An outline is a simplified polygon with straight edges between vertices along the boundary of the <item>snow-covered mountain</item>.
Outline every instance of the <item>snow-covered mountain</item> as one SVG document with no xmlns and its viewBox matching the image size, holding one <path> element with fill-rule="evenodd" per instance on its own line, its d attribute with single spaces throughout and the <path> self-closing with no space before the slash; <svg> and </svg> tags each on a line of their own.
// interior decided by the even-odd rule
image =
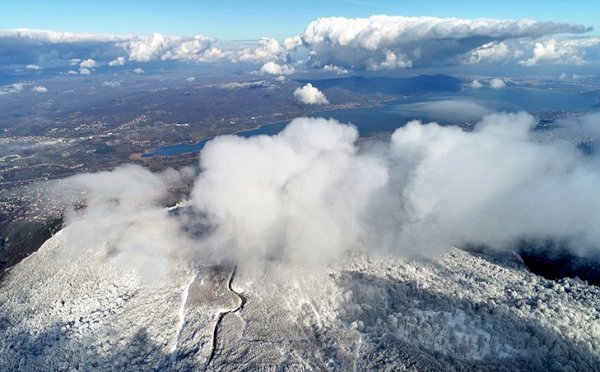
<svg viewBox="0 0 600 372">
<path fill-rule="evenodd" d="M 353 253 L 332 267 L 308 269 L 274 262 L 259 269 L 228 263 L 190 267 L 173 261 L 166 280 L 151 284 L 114 263 L 112 253 L 103 246 L 75 255 L 63 230 L 50 239 L 36 252 L 12 269 L 0 286 L 0 369 L 8 371 L 65 370 L 321 370 L 555 370 L 594 371 L 600 366 L 600 289 L 579 280 L 550 281 L 529 272 L 517 256 L 505 253 L 489 256 L 452 248 L 437 260 L 426 262 L 408 261 L 401 258 Z"/>
</svg>

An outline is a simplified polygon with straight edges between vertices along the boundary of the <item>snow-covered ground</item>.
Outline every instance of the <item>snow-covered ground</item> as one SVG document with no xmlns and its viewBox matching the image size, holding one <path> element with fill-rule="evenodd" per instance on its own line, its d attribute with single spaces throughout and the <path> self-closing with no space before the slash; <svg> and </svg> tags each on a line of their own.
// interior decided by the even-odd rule
<svg viewBox="0 0 600 372">
<path fill-rule="evenodd" d="M 323 270 L 301 268 L 272 263 L 259 270 L 228 264 L 191 268 L 173 263 L 167 280 L 157 284 L 142 281 L 119 265 L 113 265 L 110 253 L 101 246 L 84 254 L 71 254 L 62 231 L 54 236 L 38 251 L 13 268 L 0 285 L 0 370 L 107 370 L 170 369 L 249 370 L 281 368 L 291 370 L 512 370 L 561 370 L 594 371 L 600 366 L 600 289 L 577 280 L 550 281 L 528 272 L 518 257 L 505 254 L 494 257 L 452 249 L 438 260 L 419 262 L 354 253 L 340 263 Z"/>
</svg>

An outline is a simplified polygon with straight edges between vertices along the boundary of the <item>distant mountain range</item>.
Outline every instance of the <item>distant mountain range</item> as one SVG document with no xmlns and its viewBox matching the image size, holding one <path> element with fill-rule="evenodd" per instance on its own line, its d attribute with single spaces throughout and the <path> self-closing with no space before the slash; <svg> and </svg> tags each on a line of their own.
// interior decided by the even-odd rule
<svg viewBox="0 0 600 372">
<path fill-rule="evenodd" d="M 408 95 L 411 94 L 421 94 L 435 92 L 456 92 L 460 90 L 463 80 L 447 75 L 441 74 L 435 75 L 422 75 L 406 78 L 376 77 L 371 78 L 358 76 L 339 78 L 316 80 L 295 80 L 299 83 L 303 84 L 310 83 L 320 90 L 332 88 L 340 88 L 362 93 L 373 93 L 396 94 Z"/>
</svg>

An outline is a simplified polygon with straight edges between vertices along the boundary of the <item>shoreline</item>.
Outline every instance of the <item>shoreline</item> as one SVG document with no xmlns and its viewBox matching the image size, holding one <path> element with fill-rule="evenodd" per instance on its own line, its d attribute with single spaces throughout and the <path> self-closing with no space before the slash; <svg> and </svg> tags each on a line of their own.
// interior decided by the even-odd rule
<svg viewBox="0 0 600 372">
<path fill-rule="evenodd" d="M 287 119 L 263 123 L 251 128 L 241 129 L 227 134 L 223 134 L 202 138 L 192 143 L 179 143 L 170 145 L 166 145 L 147 150 L 141 153 L 133 153 L 128 157 L 132 160 L 142 161 L 157 157 L 171 157 L 198 152 L 201 150 L 195 150 L 183 152 L 171 155 L 158 154 L 149 156 L 146 156 L 159 149 L 174 146 L 184 145 L 185 146 L 195 146 L 204 141 L 208 142 L 216 137 L 230 135 L 237 135 L 241 133 L 257 130 L 263 127 L 288 122 L 299 117 L 306 117 L 318 113 L 331 111 L 346 110 L 363 109 L 379 107 L 390 102 L 399 100 L 406 97 L 400 97 L 398 98 L 391 98 L 382 100 L 376 103 L 370 103 L 362 105 L 359 104 L 355 106 L 347 107 L 324 107 L 320 109 L 316 109 L 309 112 L 304 115 L 288 117 Z M 343 104 L 338 106 L 345 106 Z"/>
</svg>

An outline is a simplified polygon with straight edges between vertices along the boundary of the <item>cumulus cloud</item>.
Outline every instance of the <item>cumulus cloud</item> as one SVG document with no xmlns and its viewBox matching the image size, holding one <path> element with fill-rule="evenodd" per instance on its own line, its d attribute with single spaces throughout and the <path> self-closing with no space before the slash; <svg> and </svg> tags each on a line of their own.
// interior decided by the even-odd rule
<svg viewBox="0 0 600 372">
<path fill-rule="evenodd" d="M 501 89 L 505 87 L 506 85 L 504 81 L 502 79 L 498 78 L 494 78 L 489 81 L 489 84 L 490 88 L 495 89 Z"/>
<path fill-rule="evenodd" d="M 117 42 L 125 41 L 126 37 L 107 35 L 62 32 L 26 29 L 17 29 L 13 30 L 0 30 L 0 49 L 4 50 L 0 58 L 0 65 L 7 66 L 19 64 L 42 64 L 49 67 L 72 65 L 77 65 L 84 59 L 90 58 L 95 60 L 112 58 L 118 52 L 122 53 L 122 48 L 116 46 Z"/>
<path fill-rule="evenodd" d="M 211 50 L 214 39 L 200 35 L 189 38 L 178 37 L 174 36 L 164 36 L 158 33 L 154 33 L 151 37 L 137 37 L 119 44 L 129 52 L 129 61 L 145 62 L 158 59 L 163 60 L 187 60 L 202 59 L 206 57 L 204 53 L 208 51 L 214 54 L 214 50 Z"/>
<path fill-rule="evenodd" d="M 129 52 L 128 58 L 130 61 L 143 62 L 154 60 L 193 60 L 202 61 L 214 58 L 219 58 L 221 54 L 219 49 L 213 47 L 214 39 L 200 35 L 192 37 L 164 36 L 155 32 L 151 37 L 136 37 L 126 42 L 119 43 L 119 45 Z"/>
<path fill-rule="evenodd" d="M 483 86 L 481 82 L 479 80 L 475 79 L 469 84 L 471 88 L 476 89 L 478 89 L 482 87 Z"/>
<path fill-rule="evenodd" d="M 536 121 L 531 115 L 522 112 L 486 115 L 470 132 L 457 127 L 411 121 L 393 133 L 390 140 L 376 146 L 359 148 L 356 143 L 359 134 L 354 126 L 320 118 L 296 118 L 279 135 L 244 138 L 232 135 L 219 137 L 207 143 L 200 156 L 200 171 L 191 194 L 191 211 L 169 214 L 161 202 L 168 194 L 168 183 L 178 183 L 185 176 L 172 170 L 165 174 L 153 174 L 139 166 L 126 166 L 110 172 L 78 176 L 63 181 L 57 189 L 65 195 L 82 195 L 86 208 L 70 209 L 66 215 L 69 237 L 82 249 L 105 248 L 107 257 L 151 276 L 165 271 L 170 258 L 210 257 L 237 261 L 242 265 L 280 260 L 310 266 L 339 259 L 348 251 L 359 249 L 405 256 L 438 254 L 453 245 L 482 244 L 499 249 L 510 249 L 523 240 L 554 240 L 566 243 L 579 254 L 599 252 L 600 226 L 599 156 L 586 156 L 575 147 L 560 141 L 540 142 L 532 137 Z M 597 116 L 578 118 L 578 125 L 597 132 Z"/>
<path fill-rule="evenodd" d="M 524 53 L 519 49 L 510 48 L 506 42 L 492 42 L 483 45 L 470 52 L 470 56 L 466 62 L 470 64 L 489 63 L 496 63 L 503 62 L 511 58 L 520 56 Z"/>
<path fill-rule="evenodd" d="M 293 93 L 294 97 L 300 102 L 304 104 L 311 105 L 320 105 L 329 103 L 326 97 L 320 90 L 315 87 L 310 83 L 308 83 L 301 88 L 297 88 Z"/>
<path fill-rule="evenodd" d="M 126 61 L 125 57 L 121 56 L 118 57 L 108 62 L 107 65 L 112 67 L 113 66 L 121 66 L 125 64 L 126 62 Z"/>
<path fill-rule="evenodd" d="M 89 75 L 91 74 L 91 70 L 86 68 L 82 68 L 79 70 L 79 74 L 84 75 Z"/>
<path fill-rule="evenodd" d="M 256 47 L 249 48 L 245 48 L 239 51 L 235 60 L 256 62 L 286 60 L 288 55 L 288 49 L 283 45 L 279 43 L 276 39 L 270 38 L 262 38 Z"/>
<path fill-rule="evenodd" d="M 534 39 L 549 35 L 563 33 L 583 33 L 590 29 L 580 25 L 551 22 L 541 22 L 530 20 L 508 20 L 478 19 L 472 20 L 451 18 L 380 16 L 351 19 L 342 17 L 322 18 L 310 23 L 302 36 L 303 44 L 311 50 L 311 63 L 321 66 L 330 64 L 352 68 L 357 68 L 374 70 L 400 68 L 436 64 L 455 63 L 457 58 L 468 52 L 473 51 L 470 60 L 475 63 L 485 59 L 497 60 L 507 57 L 508 48 L 504 41 L 525 38 Z"/>
<path fill-rule="evenodd" d="M 195 185 L 192 197 L 194 208 L 205 214 L 215 230 L 204 242 L 206 248 L 249 260 L 266 259 L 270 256 L 311 262 L 313 258 L 335 257 L 343 247 L 355 243 L 359 214 L 365 200 L 351 200 L 352 196 L 373 191 L 386 177 L 374 161 L 354 162 L 355 150 L 353 144 L 358 134 L 355 128 L 323 119 L 296 119 L 281 134 L 271 137 L 257 137 L 248 140 L 232 136 L 221 137 L 209 143 L 202 152 L 201 163 L 202 172 Z M 244 159 L 237 165 L 235 159 Z M 235 199 L 227 197 L 237 195 Z"/>
<path fill-rule="evenodd" d="M 274 62 L 267 62 L 260 68 L 259 72 L 264 74 L 279 75 L 287 75 L 292 74 L 296 71 L 292 66 L 285 64 L 278 64 Z"/>
<path fill-rule="evenodd" d="M 145 71 L 141 68 L 137 67 L 138 68 L 134 68 L 132 71 L 133 73 L 138 74 L 143 74 L 144 72 Z"/>
<path fill-rule="evenodd" d="M 322 18 L 308 24 L 303 34 L 285 39 L 281 42 L 273 38 L 264 38 L 255 43 L 220 43 L 218 48 L 216 39 L 201 35 L 191 37 L 171 36 L 155 33 L 150 36 L 91 34 L 22 29 L 0 31 L 0 49 L 6 52 L 0 56 L 0 65 L 20 68 L 24 65 L 64 66 L 70 63 L 74 65 L 91 60 L 110 66 L 121 66 L 128 61 L 139 62 L 180 60 L 201 62 L 227 59 L 233 62 L 272 63 L 291 66 L 294 62 L 306 63 L 305 56 L 309 56 L 309 66 L 328 69 L 337 73 L 350 69 L 382 70 L 439 65 L 495 63 L 519 63 L 526 66 L 548 63 L 580 64 L 600 60 L 600 38 L 558 34 L 576 34 L 590 31 L 585 26 L 562 23 L 527 20 L 464 19 L 423 17 L 378 16 L 354 19 L 338 17 Z"/>
<path fill-rule="evenodd" d="M 97 64 L 95 60 L 91 59 L 88 59 L 84 60 L 79 63 L 80 68 L 85 68 L 90 69 L 96 67 Z"/>
<path fill-rule="evenodd" d="M 582 38 L 560 39 L 552 38 L 534 43 L 533 54 L 530 58 L 518 62 L 526 66 L 533 66 L 543 62 L 557 64 L 568 64 L 579 65 L 587 63 L 586 52 L 590 49 L 595 47 L 597 55 L 600 44 L 600 38 L 595 37 L 591 38 Z"/>
<path fill-rule="evenodd" d="M 25 83 L 14 83 L 9 85 L 1 86 L 0 89 L 0 95 L 3 95 L 17 93 L 21 92 L 26 85 Z"/>
<path fill-rule="evenodd" d="M 33 64 L 29 64 L 24 67 L 28 70 L 41 70 L 41 67 L 37 65 Z"/>
<path fill-rule="evenodd" d="M 483 87 L 486 85 L 493 89 L 501 89 L 505 87 L 506 87 L 506 85 L 505 81 L 499 78 L 494 78 L 487 81 L 488 82 L 483 82 L 478 79 L 474 80 L 469 83 L 469 87 L 473 89 L 479 89 Z"/>
<path fill-rule="evenodd" d="M 343 74 L 347 74 L 349 71 L 346 69 L 342 67 L 333 65 L 325 65 L 324 67 L 323 65 L 323 70 L 329 72 L 334 72 L 339 75 Z"/>
<path fill-rule="evenodd" d="M 302 38 L 299 36 L 295 36 L 293 37 L 289 37 L 285 39 L 284 40 L 283 44 L 284 48 L 288 51 L 292 51 L 302 46 L 303 42 L 302 43 Z"/>
<path fill-rule="evenodd" d="M 104 81 L 102 84 L 103 87 L 109 87 L 113 88 L 118 87 L 121 85 L 120 81 Z"/>
<path fill-rule="evenodd" d="M 48 92 L 48 89 L 45 87 L 41 85 L 38 85 L 32 88 L 33 93 L 34 92 L 39 93 L 44 93 Z"/>
<path fill-rule="evenodd" d="M 221 137 L 207 144 L 201 155 L 201 172 L 193 192 L 193 206 L 206 215 L 214 229 L 203 243 L 205 247 L 246 260 L 281 257 L 302 262 L 335 258 L 346 250 L 361 247 L 404 255 L 441 252 L 451 245 L 483 244 L 500 249 L 510 248 L 523 239 L 554 239 L 568 242 L 581 253 L 598 249 L 600 193 L 595 185 L 600 181 L 597 159 L 582 156 L 575 148 L 559 143 L 540 144 L 530 138 L 535 119 L 526 113 L 488 115 L 470 133 L 456 127 L 446 127 L 414 121 L 395 131 L 389 144 L 374 151 L 358 151 L 355 144 L 358 135 L 355 128 L 326 119 L 296 119 L 281 134 L 271 137 L 240 138 L 233 136 Z"/>
<path fill-rule="evenodd" d="M 28 63 L 32 64 L 42 61 L 55 65 L 66 64 L 76 65 L 80 63 L 90 64 L 80 67 L 89 69 L 94 67 L 96 61 L 102 61 L 113 66 L 118 66 L 125 63 L 124 51 L 130 61 L 141 62 L 146 62 L 154 60 L 182 60 L 203 61 L 222 57 L 220 50 L 214 47 L 214 39 L 200 35 L 192 37 L 166 36 L 156 33 L 150 36 L 126 35 L 117 35 L 74 33 L 26 29 L 0 30 L 0 49 L 6 52 L 0 57 L 0 65 L 8 65 Z"/>
</svg>

